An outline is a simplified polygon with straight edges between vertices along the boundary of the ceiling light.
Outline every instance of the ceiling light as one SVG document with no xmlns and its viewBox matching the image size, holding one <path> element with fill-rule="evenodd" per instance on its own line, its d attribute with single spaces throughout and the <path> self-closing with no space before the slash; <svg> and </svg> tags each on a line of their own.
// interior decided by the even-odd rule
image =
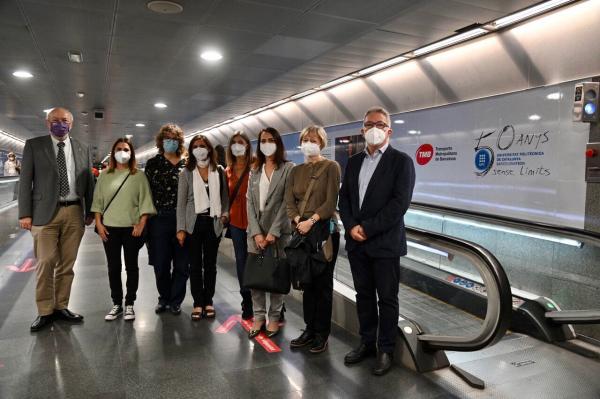
<svg viewBox="0 0 600 399">
<path fill-rule="evenodd" d="M 0 130 L 0 134 L 3 135 L 12 140 L 21 143 L 25 143 L 25 140 L 24 140 L 13 135 L 9 133 L 2 130 Z"/>
<path fill-rule="evenodd" d="M 535 114 L 528 116 L 528 118 L 529 120 L 534 121 L 540 120 L 542 118 L 539 115 Z"/>
<path fill-rule="evenodd" d="M 334 80 L 320 86 L 319 85 L 319 89 L 326 89 L 337 85 L 346 82 L 355 78 L 356 77 L 350 76 L 352 75 L 348 75 Z"/>
<path fill-rule="evenodd" d="M 81 63 L 83 62 L 82 53 L 79 51 L 68 51 L 68 58 L 70 62 L 75 63 Z"/>
<path fill-rule="evenodd" d="M 143 123 L 136 123 L 135 126 L 138 127 L 144 127 L 147 126 Z"/>
<path fill-rule="evenodd" d="M 404 124 L 405 122 L 404 120 L 398 119 L 399 120 L 395 120 L 394 123 L 397 124 Z"/>
<path fill-rule="evenodd" d="M 318 90 L 314 89 L 310 89 L 303 92 L 290 97 L 290 100 L 296 100 L 314 93 Z"/>
<path fill-rule="evenodd" d="M 417 135 L 421 133 L 419 130 L 408 130 L 408 132 L 406 133 L 413 135 Z"/>
<path fill-rule="evenodd" d="M 175 2 L 166 0 L 154 0 L 148 2 L 146 6 L 150 10 L 157 13 L 162 14 L 175 14 L 183 12 L 183 6 Z"/>
<path fill-rule="evenodd" d="M 208 50 L 201 53 L 201 58 L 207 61 L 217 61 L 222 59 L 223 57 L 221 53 L 215 50 Z"/>
<path fill-rule="evenodd" d="M 552 1 L 547 1 L 532 7 L 498 19 L 491 24 L 495 29 L 500 28 L 545 12 L 558 7 L 567 3 L 574 1 L 575 0 L 550 0 Z"/>
<path fill-rule="evenodd" d="M 85 117 L 88 116 L 88 112 L 87 111 L 83 111 L 82 110 L 81 115 Z"/>
<path fill-rule="evenodd" d="M 90 126 L 86 123 L 82 124 L 82 126 L 86 127 Z"/>
<path fill-rule="evenodd" d="M 159 102 L 154 104 L 154 107 L 162 109 L 167 108 L 167 105 L 164 103 Z"/>
<path fill-rule="evenodd" d="M 266 108 L 273 108 L 281 105 L 289 101 L 286 99 L 284 99 L 270 104 L 265 107 Z"/>
<path fill-rule="evenodd" d="M 551 100 L 558 100 L 562 99 L 563 95 L 561 92 L 555 92 L 548 94 L 546 97 L 546 99 Z"/>
<path fill-rule="evenodd" d="M 47 114 L 53 110 L 53 108 L 48 108 L 50 109 L 44 109 L 44 112 Z"/>
<path fill-rule="evenodd" d="M 268 106 L 264 106 L 254 110 L 249 113 L 251 115 L 257 114 L 269 108 Z"/>
<path fill-rule="evenodd" d="M 229 119 L 224 121 L 219 125 L 224 125 L 232 122 L 235 120 L 232 118 Z"/>
<path fill-rule="evenodd" d="M 480 28 L 477 28 L 472 30 L 447 38 L 426 46 L 420 48 L 413 51 L 414 56 L 418 56 L 441 49 L 472 38 L 484 34 L 488 32 L 484 29 Z"/>
<path fill-rule="evenodd" d="M 407 60 L 408 58 L 404 56 L 399 56 L 383 62 L 361 70 L 356 74 L 359 76 L 363 76 L 371 73 L 388 67 L 402 62 Z"/>
<path fill-rule="evenodd" d="M 13 72 L 13 76 L 24 79 L 32 78 L 33 76 L 34 75 L 29 72 L 24 70 L 20 70 Z"/>
<path fill-rule="evenodd" d="M 85 93 L 83 92 L 77 92 L 76 95 L 78 98 L 83 98 L 85 95 Z"/>
<path fill-rule="evenodd" d="M 133 136 L 132 134 L 125 134 L 125 138 L 128 138 L 126 139 L 131 140 Z"/>
</svg>

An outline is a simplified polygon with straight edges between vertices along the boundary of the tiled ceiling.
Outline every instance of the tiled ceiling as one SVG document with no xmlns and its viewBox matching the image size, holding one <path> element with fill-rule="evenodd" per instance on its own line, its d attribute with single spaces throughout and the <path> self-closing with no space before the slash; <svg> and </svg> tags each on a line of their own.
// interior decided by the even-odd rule
<svg viewBox="0 0 600 399">
<path fill-rule="evenodd" d="M 114 138 L 133 133 L 137 144 L 149 143 L 161 124 L 172 121 L 187 127 L 201 128 L 326 82 L 336 77 L 386 59 L 452 34 L 455 30 L 477 22 L 485 22 L 538 2 L 529 0 L 226 0 L 177 0 L 184 8 L 183 13 L 172 15 L 155 14 L 146 8 L 147 0 L 2 0 L 0 4 L 0 114 L 29 130 L 32 136 L 45 134 L 43 109 L 61 105 L 75 111 L 75 134 L 95 147 L 99 155 L 104 154 Z M 208 64 L 199 58 L 200 50 L 207 47 L 217 47 L 223 51 L 224 59 L 218 63 Z M 85 61 L 81 64 L 70 63 L 66 57 L 69 50 L 81 50 Z M 16 69 L 27 69 L 35 75 L 33 79 L 19 80 L 11 75 Z M 94 109 L 104 109 L 104 120 L 93 120 Z M 157 101 L 168 103 L 168 109 L 158 110 L 152 106 Z M 83 99 L 75 97 L 78 90 L 86 93 Z M 137 122 L 146 123 L 145 128 L 135 128 Z"/>
</svg>

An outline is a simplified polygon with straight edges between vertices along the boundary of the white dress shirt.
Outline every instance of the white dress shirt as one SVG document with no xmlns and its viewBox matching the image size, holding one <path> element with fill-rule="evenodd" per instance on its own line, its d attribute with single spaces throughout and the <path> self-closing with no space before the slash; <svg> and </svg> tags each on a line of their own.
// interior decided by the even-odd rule
<svg viewBox="0 0 600 399">
<path fill-rule="evenodd" d="M 383 154 L 389 146 L 389 142 L 383 146 L 379 149 L 375 151 L 372 156 L 368 151 L 368 147 L 364 149 L 365 155 L 362 163 L 361 168 L 359 175 L 359 209 L 362 208 L 362 204 L 369 184 L 374 172 L 378 165 L 381 159 Z"/>
<path fill-rule="evenodd" d="M 263 163 L 262 171 L 259 183 L 259 209 L 262 213 L 264 210 L 270 185 L 270 180 L 267 175 L 264 164 Z"/>
<path fill-rule="evenodd" d="M 65 197 L 60 197 L 59 200 L 62 201 L 74 201 L 79 199 L 76 190 L 76 171 L 72 147 L 71 142 L 69 135 L 63 142 L 65 143 L 64 151 L 67 169 L 68 180 L 69 186 L 69 194 Z M 58 154 L 58 148 L 57 144 L 62 141 L 56 139 L 52 134 L 51 137 L 53 144 L 55 159 Z"/>
</svg>

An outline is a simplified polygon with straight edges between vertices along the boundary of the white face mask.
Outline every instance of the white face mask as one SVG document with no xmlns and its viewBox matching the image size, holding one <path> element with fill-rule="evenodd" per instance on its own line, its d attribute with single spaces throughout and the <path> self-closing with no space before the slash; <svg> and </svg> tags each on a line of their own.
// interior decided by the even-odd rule
<svg viewBox="0 0 600 399">
<path fill-rule="evenodd" d="M 194 156 L 199 164 L 203 161 L 207 161 L 208 155 L 208 149 L 201 147 L 197 147 L 192 150 L 192 152 Z"/>
<path fill-rule="evenodd" d="M 272 155 L 276 152 L 278 146 L 274 143 L 261 143 L 260 145 L 260 149 L 263 154 L 268 157 Z"/>
<path fill-rule="evenodd" d="M 301 150 L 303 154 L 307 157 L 320 155 L 321 150 L 319 145 L 315 143 L 309 142 L 302 142 L 301 146 Z"/>
<path fill-rule="evenodd" d="M 115 158 L 118 163 L 123 164 L 127 163 L 130 160 L 131 156 L 129 152 L 123 151 L 117 151 L 115 154 Z"/>
<path fill-rule="evenodd" d="M 387 136 L 387 132 L 383 130 L 376 127 L 371 128 L 365 132 L 365 138 L 368 144 L 371 145 L 375 146 L 379 145 L 384 142 Z"/>
<path fill-rule="evenodd" d="M 246 145 L 237 143 L 235 143 L 231 145 L 231 150 L 233 155 L 237 157 L 245 155 L 246 151 Z"/>
</svg>

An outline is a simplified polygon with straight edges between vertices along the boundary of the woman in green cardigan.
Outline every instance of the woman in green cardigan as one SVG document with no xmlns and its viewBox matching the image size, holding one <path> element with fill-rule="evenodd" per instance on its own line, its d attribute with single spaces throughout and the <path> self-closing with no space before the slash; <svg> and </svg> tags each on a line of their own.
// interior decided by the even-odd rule
<svg viewBox="0 0 600 399">
<path fill-rule="evenodd" d="M 91 211 L 95 213 L 96 230 L 103 242 L 107 260 L 109 281 L 113 306 L 104 319 L 108 321 L 116 320 L 123 312 L 123 291 L 121 279 L 121 248 L 123 248 L 127 278 L 126 284 L 127 292 L 125 298 L 125 311 L 124 320 L 135 320 L 135 313 L 133 307 L 139 282 L 138 255 L 139 251 L 145 241 L 142 236 L 148 216 L 156 213 L 147 179 L 144 173 L 138 173 L 133 145 L 127 138 L 118 138 L 112 147 L 109 168 L 101 174 L 96 184 Z"/>
</svg>

